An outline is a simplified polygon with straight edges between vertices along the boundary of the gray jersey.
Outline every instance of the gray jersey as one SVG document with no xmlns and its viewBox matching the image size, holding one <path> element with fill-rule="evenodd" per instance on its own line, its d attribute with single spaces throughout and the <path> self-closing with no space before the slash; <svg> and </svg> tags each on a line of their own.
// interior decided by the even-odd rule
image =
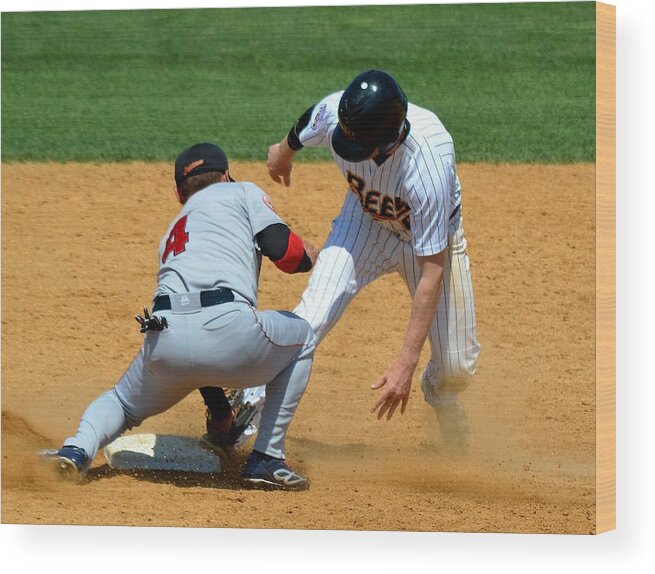
<svg viewBox="0 0 655 574">
<path fill-rule="evenodd" d="M 459 209 L 461 198 L 461 187 L 456 171 L 454 146 L 452 138 L 436 115 L 428 110 L 409 103 L 407 115 L 411 128 L 408 136 L 397 151 L 380 166 L 373 159 L 356 163 L 347 162 L 337 155 L 332 148 L 332 135 L 338 122 L 338 107 L 342 92 L 337 92 L 324 98 L 313 109 L 309 122 L 298 135 L 300 142 L 306 147 L 329 147 L 337 164 L 366 213 L 384 227 L 396 233 L 402 240 L 411 242 L 418 256 L 433 255 L 445 249 L 451 236 L 455 233 L 459 225 Z"/>
<path fill-rule="evenodd" d="M 236 182 L 213 184 L 191 196 L 162 239 L 159 249 L 159 262 L 158 285 L 155 295 L 208 290 L 221 287 L 230 289 L 244 297 L 253 306 L 257 307 L 257 290 L 261 258 L 256 243 L 255 236 L 271 224 L 284 223 L 272 208 L 270 200 L 262 190 L 252 183 Z"/>
</svg>

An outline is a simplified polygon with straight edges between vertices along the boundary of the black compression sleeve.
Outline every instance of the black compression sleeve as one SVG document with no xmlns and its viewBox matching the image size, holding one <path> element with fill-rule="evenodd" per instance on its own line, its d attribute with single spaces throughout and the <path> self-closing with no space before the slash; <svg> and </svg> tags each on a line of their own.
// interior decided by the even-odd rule
<svg viewBox="0 0 655 574">
<path fill-rule="evenodd" d="M 289 227 L 281 223 L 277 223 L 269 226 L 256 235 L 256 238 L 262 254 L 274 261 L 282 258 L 285 254 L 288 248 L 290 231 Z"/>
<path fill-rule="evenodd" d="M 270 225 L 255 236 L 260 248 L 260 252 L 274 262 L 278 261 L 287 255 L 291 230 L 284 223 Z M 306 272 L 310 271 L 313 266 L 312 261 L 305 250 L 302 259 L 295 270 L 290 273 Z"/>
<path fill-rule="evenodd" d="M 309 123 L 314 106 L 312 106 L 304 112 L 300 118 L 295 123 L 287 135 L 287 142 L 290 148 L 295 151 L 298 151 L 304 147 L 299 138 L 299 134 L 306 128 Z"/>
</svg>

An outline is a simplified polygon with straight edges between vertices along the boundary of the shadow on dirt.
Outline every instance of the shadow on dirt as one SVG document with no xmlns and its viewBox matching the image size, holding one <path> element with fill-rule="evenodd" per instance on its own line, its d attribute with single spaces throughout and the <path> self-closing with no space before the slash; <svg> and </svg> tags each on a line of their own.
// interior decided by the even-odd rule
<svg viewBox="0 0 655 574">
<path fill-rule="evenodd" d="M 200 488 L 230 490 L 242 490 L 250 487 L 249 483 L 242 480 L 240 471 L 244 458 L 243 456 L 236 456 L 223 460 L 223 473 L 203 473 L 188 471 L 174 471 L 152 470 L 130 470 L 114 469 L 106 464 L 90 469 L 85 478 L 84 482 L 96 482 L 121 476 L 128 476 L 138 480 L 155 484 L 169 484 L 181 488 Z"/>
</svg>

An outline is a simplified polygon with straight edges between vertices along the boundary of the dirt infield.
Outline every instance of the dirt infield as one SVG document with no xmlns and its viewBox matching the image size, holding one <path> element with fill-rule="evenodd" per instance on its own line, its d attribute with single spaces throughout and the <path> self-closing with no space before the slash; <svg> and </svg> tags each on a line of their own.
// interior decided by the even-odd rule
<svg viewBox="0 0 655 574">
<path fill-rule="evenodd" d="M 6 164 L 2 166 L 2 523 L 383 530 L 588 533 L 594 531 L 594 238 L 594 165 L 548 166 L 461 165 L 464 224 L 468 238 L 482 351 L 475 382 L 462 396 L 472 422 L 473 446 L 468 456 L 456 458 L 442 449 L 433 412 L 423 400 L 416 379 L 407 414 L 379 423 L 368 411 L 373 395 L 369 387 L 388 366 L 400 346 L 410 309 L 410 299 L 399 277 L 387 276 L 362 291 L 318 351 L 311 382 L 289 433 L 288 457 L 313 480 L 311 490 L 301 493 L 259 492 L 241 489 L 236 468 L 214 477 L 158 473 L 127 475 L 113 472 L 99 455 L 85 484 L 63 483 L 40 466 L 34 453 L 40 448 L 57 445 L 74 430 L 85 405 L 117 381 L 142 340 L 132 316 L 150 299 L 155 285 L 158 241 L 178 209 L 173 196 L 170 166 L 158 164 L 83 165 L 68 164 Z M 232 171 L 240 179 L 252 180 L 269 192 L 279 212 L 299 233 L 318 245 L 323 244 L 346 190 L 336 167 L 328 164 L 296 166 L 289 191 L 270 183 L 261 164 L 234 164 Z M 195 393 L 168 412 L 147 421 L 136 431 L 200 435 L 204 427 L 202 399 Z M 308 277 L 287 276 L 265 263 L 261 283 L 261 308 L 294 308 Z"/>
</svg>

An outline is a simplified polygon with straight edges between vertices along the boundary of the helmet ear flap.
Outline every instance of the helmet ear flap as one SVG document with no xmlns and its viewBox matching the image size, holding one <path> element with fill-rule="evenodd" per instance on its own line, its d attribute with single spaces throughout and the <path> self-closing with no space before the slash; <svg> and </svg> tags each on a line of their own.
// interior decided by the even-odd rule
<svg viewBox="0 0 655 574">
<path fill-rule="evenodd" d="M 397 135 L 397 137 L 382 147 L 380 147 L 378 153 L 381 155 L 387 155 L 398 145 L 403 142 L 406 136 L 409 131 L 410 125 L 406 118 Z"/>
</svg>

